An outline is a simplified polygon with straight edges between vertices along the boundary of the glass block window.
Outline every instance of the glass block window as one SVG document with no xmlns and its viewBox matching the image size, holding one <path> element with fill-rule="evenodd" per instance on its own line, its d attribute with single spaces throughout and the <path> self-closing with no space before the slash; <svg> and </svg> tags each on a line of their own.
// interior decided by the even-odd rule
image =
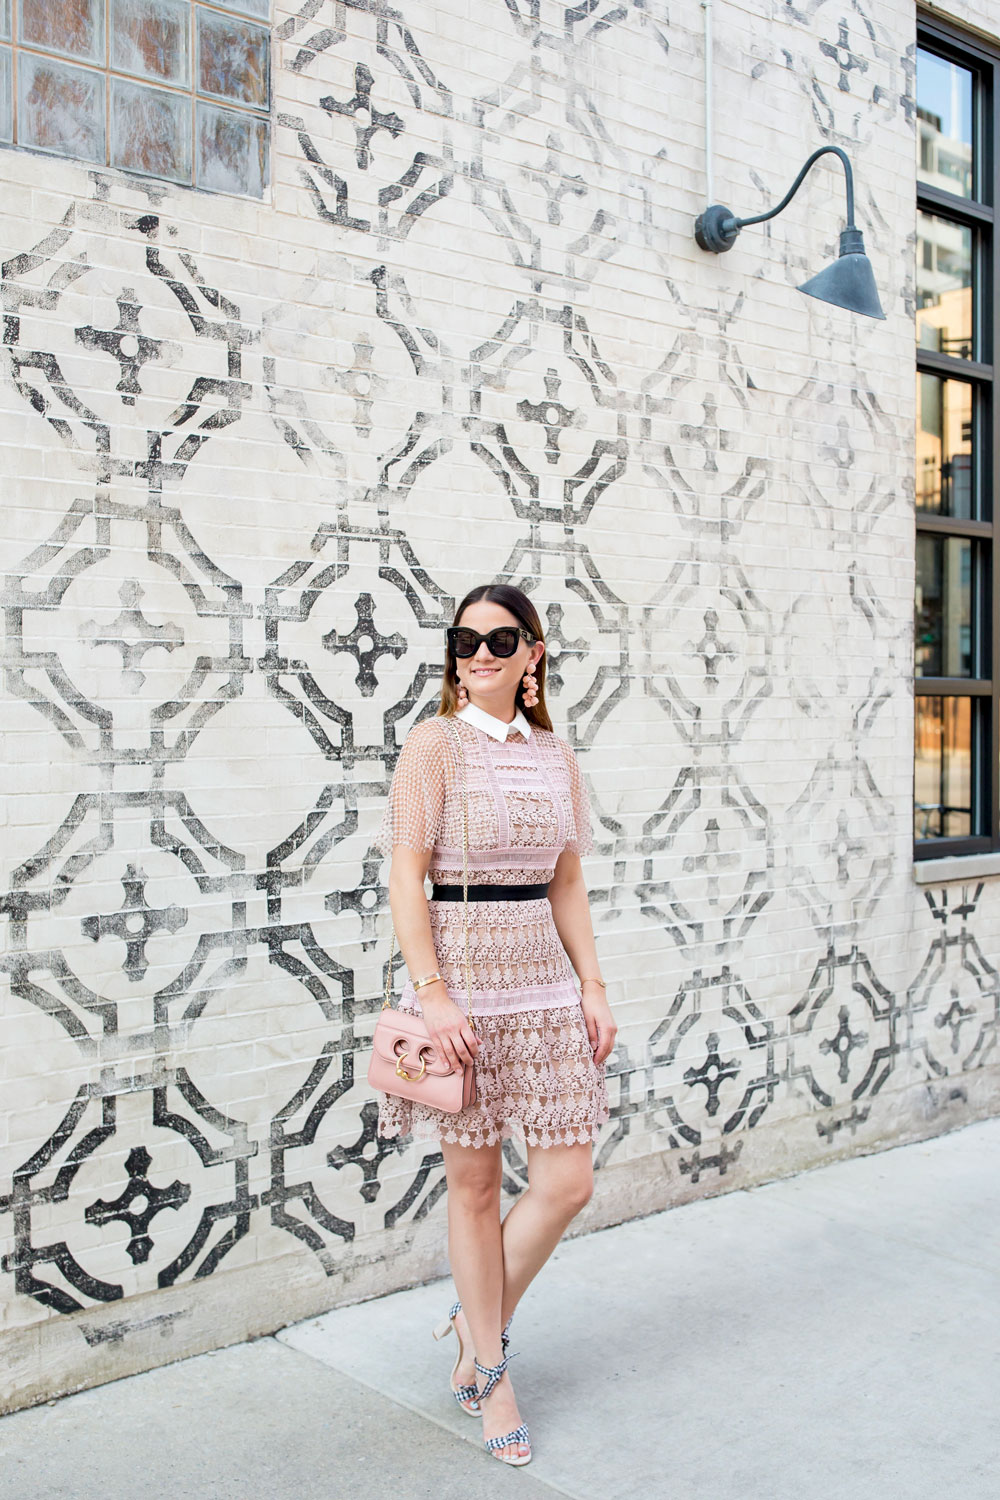
<svg viewBox="0 0 1000 1500">
<path fill-rule="evenodd" d="M 1000 52 L 936 20 L 919 26 L 917 73 L 916 427 L 914 672 L 915 694 L 914 843 L 916 858 L 1000 850 L 1000 508 L 1000 435 L 995 380 L 1000 334 L 1000 239 L 994 218 L 1000 191 Z"/>
<path fill-rule="evenodd" d="M 38 0 L 0 0 L 0 142 L 110 166 L 212 191 L 261 197 L 269 180 L 270 0 Z"/>
</svg>

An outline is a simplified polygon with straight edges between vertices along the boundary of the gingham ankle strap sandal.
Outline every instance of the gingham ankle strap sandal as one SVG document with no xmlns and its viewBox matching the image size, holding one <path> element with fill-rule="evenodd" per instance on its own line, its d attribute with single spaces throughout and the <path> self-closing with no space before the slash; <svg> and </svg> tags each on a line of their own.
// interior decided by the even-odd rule
<svg viewBox="0 0 1000 1500">
<path fill-rule="evenodd" d="M 437 1340 L 443 1339 L 454 1329 L 459 1346 L 449 1381 L 450 1388 L 461 1410 L 471 1416 L 479 1416 L 478 1387 L 475 1383 L 456 1386 L 451 1383 L 463 1356 L 464 1348 L 455 1320 L 463 1305 L 457 1300 L 450 1309 L 447 1318 L 433 1329 L 433 1337 Z M 509 1330 L 514 1315 L 512 1314 L 501 1332 L 502 1352 L 506 1355 L 510 1342 Z"/>
<path fill-rule="evenodd" d="M 484 1446 L 501 1461 L 511 1466 L 523 1466 L 530 1461 L 531 1453 L 505 1457 L 498 1451 L 510 1445 L 519 1444 L 530 1446 L 530 1436 L 528 1427 L 523 1423 L 509 1433 L 484 1440 Z M 477 1390 L 480 1405 L 491 1393 L 505 1372 L 510 1360 L 517 1355 L 506 1355 L 495 1367 L 485 1367 L 475 1360 L 475 1367 L 478 1374 L 486 1377 L 486 1386 Z"/>
<path fill-rule="evenodd" d="M 461 1301 L 456 1301 L 449 1311 L 447 1318 L 433 1329 L 433 1337 L 437 1340 L 444 1338 L 454 1329 L 459 1346 L 451 1373 L 449 1384 L 453 1395 L 461 1410 L 473 1417 L 480 1415 L 477 1383 L 458 1385 L 451 1384 L 463 1356 L 464 1348 L 455 1320 L 461 1308 Z"/>
</svg>

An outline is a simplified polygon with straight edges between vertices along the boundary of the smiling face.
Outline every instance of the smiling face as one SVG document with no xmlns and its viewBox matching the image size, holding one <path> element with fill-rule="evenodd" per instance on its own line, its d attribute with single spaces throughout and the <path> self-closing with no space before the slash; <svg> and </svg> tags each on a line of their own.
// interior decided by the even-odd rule
<svg viewBox="0 0 1000 1500">
<path fill-rule="evenodd" d="M 466 688 L 470 701 L 489 713 L 509 723 L 515 712 L 517 690 L 528 667 L 537 663 L 544 652 L 544 645 L 537 640 L 531 647 L 519 637 L 517 649 L 511 657 L 504 658 L 491 655 L 487 643 L 483 640 L 473 658 L 456 658 L 456 670 L 459 680 Z M 519 628 L 520 622 L 516 616 L 499 604 L 484 599 L 468 605 L 456 623 L 484 635 L 501 626 Z"/>
</svg>

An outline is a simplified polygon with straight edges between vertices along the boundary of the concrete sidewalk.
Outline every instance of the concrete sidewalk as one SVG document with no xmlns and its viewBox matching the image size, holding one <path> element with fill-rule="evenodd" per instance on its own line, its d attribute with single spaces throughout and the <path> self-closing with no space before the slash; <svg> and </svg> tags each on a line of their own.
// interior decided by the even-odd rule
<svg viewBox="0 0 1000 1500">
<path fill-rule="evenodd" d="M 478 1423 L 460 1414 L 446 1390 L 455 1343 L 433 1344 L 429 1327 L 447 1310 L 451 1283 L 438 1283 L 325 1315 L 255 1342 L 159 1369 L 0 1420 L 0 1497 L 22 1500 L 320 1500 L 480 1500 L 508 1494 L 531 1500 L 557 1495 L 608 1500 L 995 1500 L 1000 1480 L 1000 1119 L 756 1188 L 724 1195 L 564 1243 L 522 1302 L 513 1326 L 514 1381 L 536 1454 L 526 1470 L 507 1470 L 482 1451 Z"/>
</svg>

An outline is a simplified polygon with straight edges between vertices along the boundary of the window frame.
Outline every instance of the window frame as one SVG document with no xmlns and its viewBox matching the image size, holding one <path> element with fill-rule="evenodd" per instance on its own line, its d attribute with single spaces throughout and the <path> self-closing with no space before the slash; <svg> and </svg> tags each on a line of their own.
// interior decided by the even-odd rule
<svg viewBox="0 0 1000 1500">
<path fill-rule="evenodd" d="M 997 364 L 1000 349 L 1000 44 L 993 46 L 924 11 L 917 10 L 917 46 L 976 74 L 978 99 L 973 106 L 973 158 L 978 164 L 980 199 L 962 197 L 921 182 L 919 160 L 915 166 L 916 208 L 972 229 L 974 237 L 973 351 L 982 357 L 971 359 L 916 348 L 916 371 L 970 384 L 972 392 L 975 467 L 972 480 L 982 502 L 979 521 L 921 513 L 914 497 L 915 539 L 921 534 L 970 539 L 983 549 L 979 671 L 984 675 L 966 678 L 917 676 L 914 659 L 914 697 L 970 698 L 970 787 L 972 807 L 983 806 L 985 833 L 913 840 L 914 861 L 1000 852 L 1000 525 L 1000 433 L 998 429 Z M 914 745 L 914 815 L 916 810 L 916 749 Z"/>
</svg>

